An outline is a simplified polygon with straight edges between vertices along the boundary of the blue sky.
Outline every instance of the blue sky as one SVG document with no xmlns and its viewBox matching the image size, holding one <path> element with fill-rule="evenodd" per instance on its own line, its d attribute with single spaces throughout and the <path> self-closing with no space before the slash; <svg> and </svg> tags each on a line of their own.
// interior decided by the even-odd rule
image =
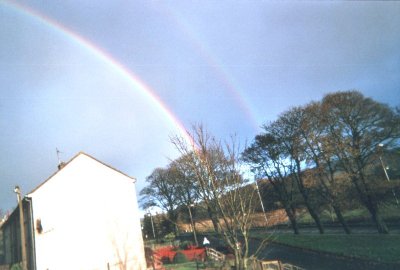
<svg viewBox="0 0 400 270">
<path fill-rule="evenodd" d="M 165 165 L 177 155 L 168 138 L 181 131 L 166 112 L 165 107 L 188 129 L 194 123 L 203 123 L 213 134 L 222 139 L 236 133 L 243 143 L 252 140 L 264 122 L 275 119 L 277 115 L 292 106 L 301 105 L 320 98 L 327 93 L 339 90 L 357 89 L 378 101 L 398 107 L 400 101 L 400 2 L 330 2 L 227 1 L 32 1 L 0 2 L 0 148 L 0 208 L 7 211 L 16 205 L 13 187 L 18 183 L 25 194 L 55 172 L 57 164 L 56 148 L 60 149 L 62 160 L 67 161 L 79 151 L 83 151 L 138 179 L 137 190 L 143 189 L 145 178 L 154 168 Z M 141 80 L 164 105 L 164 109 L 144 89 L 140 89 L 116 66 L 118 65 Z M 108 61 L 99 56 L 99 50 L 109 56 Z"/>
</svg>

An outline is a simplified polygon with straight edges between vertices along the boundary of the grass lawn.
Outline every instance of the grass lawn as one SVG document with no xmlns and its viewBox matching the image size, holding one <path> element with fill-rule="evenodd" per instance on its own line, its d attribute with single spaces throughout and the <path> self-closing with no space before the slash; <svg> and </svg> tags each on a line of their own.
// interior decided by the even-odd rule
<svg viewBox="0 0 400 270">
<path fill-rule="evenodd" d="M 196 262 L 185 262 L 187 263 L 170 264 L 164 264 L 164 267 L 169 270 L 191 270 L 196 269 Z"/>
<path fill-rule="evenodd" d="M 164 264 L 164 267 L 168 270 L 195 270 L 197 269 L 196 262 L 194 261 L 190 262 L 181 263 L 173 264 Z M 220 264 L 211 262 L 207 265 L 203 263 L 199 262 L 198 265 L 198 269 L 201 270 L 205 269 L 206 267 L 209 268 L 219 268 Z"/>
<path fill-rule="evenodd" d="M 380 205 L 380 212 L 383 219 L 388 220 L 400 220 L 400 215 L 399 206 L 393 202 Z M 344 210 L 343 213 L 344 218 L 349 222 L 356 220 L 362 220 L 371 221 L 371 217 L 367 209 L 362 207 L 349 210 Z M 320 217 L 323 222 L 337 222 L 336 217 L 332 211 L 325 210 L 320 213 Z M 315 224 L 312 218 L 307 211 L 304 211 L 298 215 L 298 222 L 301 224 Z"/>
<path fill-rule="evenodd" d="M 286 244 L 292 246 L 301 247 L 309 249 L 328 252 L 348 256 L 373 260 L 387 263 L 400 262 L 400 235 L 375 235 L 367 234 L 363 235 L 359 234 L 355 235 L 312 235 L 276 234 L 270 238 L 273 241 Z M 259 235 L 255 237 L 262 237 Z"/>
</svg>

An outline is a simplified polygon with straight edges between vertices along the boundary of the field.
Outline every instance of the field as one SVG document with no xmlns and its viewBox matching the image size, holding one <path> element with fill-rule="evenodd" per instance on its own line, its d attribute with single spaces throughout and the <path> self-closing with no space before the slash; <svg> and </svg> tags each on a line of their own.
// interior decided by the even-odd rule
<svg viewBox="0 0 400 270">
<path fill-rule="evenodd" d="M 389 263 L 400 263 L 400 235 L 356 234 L 351 235 L 339 234 L 324 234 L 326 235 L 312 234 L 295 235 L 293 234 L 282 234 L 276 233 L 270 239 L 275 242 L 297 247 L 318 251 L 333 253 L 338 255 Z M 257 233 L 254 237 L 263 238 L 263 234 Z"/>
</svg>

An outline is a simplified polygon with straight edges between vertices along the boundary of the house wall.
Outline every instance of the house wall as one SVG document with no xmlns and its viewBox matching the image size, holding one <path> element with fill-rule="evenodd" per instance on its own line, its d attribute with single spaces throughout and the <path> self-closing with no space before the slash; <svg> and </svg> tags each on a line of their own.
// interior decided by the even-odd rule
<svg viewBox="0 0 400 270">
<path fill-rule="evenodd" d="M 19 216 L 16 210 L 9 218 L 5 224 L 1 228 L 3 236 L 3 258 L 0 264 L 6 264 L 10 265 L 21 261 L 21 248 L 20 250 L 21 242 L 20 233 Z"/>
<path fill-rule="evenodd" d="M 22 262 L 21 239 L 19 210 L 19 209 L 18 206 L 8 218 L 0 228 L 0 265 L 11 265 Z M 32 246 L 32 229 L 31 224 L 30 205 L 29 201 L 25 200 L 23 202 L 24 218 L 25 240 L 27 256 L 27 262 L 29 269 L 33 269 L 33 265 L 34 263 L 33 259 Z"/>
<path fill-rule="evenodd" d="M 29 195 L 33 202 L 33 217 L 35 229 L 35 247 L 37 270 L 83 269 L 88 270 L 94 269 L 146 269 L 144 252 L 135 187 L 132 179 L 100 163 L 84 154 L 80 154 L 49 180 Z M 43 231 L 39 234 L 36 222 L 40 218 Z"/>
</svg>

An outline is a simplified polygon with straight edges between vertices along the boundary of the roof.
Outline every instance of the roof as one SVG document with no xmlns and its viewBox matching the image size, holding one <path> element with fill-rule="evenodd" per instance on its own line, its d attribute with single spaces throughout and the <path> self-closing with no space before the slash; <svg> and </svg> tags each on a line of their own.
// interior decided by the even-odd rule
<svg viewBox="0 0 400 270">
<path fill-rule="evenodd" d="M 26 194 L 28 195 L 34 192 L 50 180 L 58 173 L 67 166 L 80 155 L 84 155 L 111 169 L 135 181 L 136 183 L 136 178 L 130 176 L 126 174 L 99 160 L 81 151 L 77 154 L 65 164 L 62 168 L 58 170 L 43 182 L 36 187 L 31 191 Z M 7 225 L 9 221 L 11 216 L 18 210 L 18 204 L 11 212 L 8 216 L 8 217 L 4 222 L 0 222 L 0 228 Z M 28 198 L 24 197 L 23 200 L 24 202 L 30 198 Z"/>
<path fill-rule="evenodd" d="M 58 170 L 54 173 L 48 178 L 47 179 L 32 190 L 26 194 L 28 195 L 34 192 L 50 180 L 61 171 L 77 158 L 78 156 L 83 155 L 84 155 L 107 167 L 129 178 L 136 182 L 136 178 L 130 176 L 124 173 L 117 169 L 116 169 L 109 165 L 81 151 L 77 154 L 71 159 L 66 163 L 64 165 L 61 169 Z"/>
</svg>

